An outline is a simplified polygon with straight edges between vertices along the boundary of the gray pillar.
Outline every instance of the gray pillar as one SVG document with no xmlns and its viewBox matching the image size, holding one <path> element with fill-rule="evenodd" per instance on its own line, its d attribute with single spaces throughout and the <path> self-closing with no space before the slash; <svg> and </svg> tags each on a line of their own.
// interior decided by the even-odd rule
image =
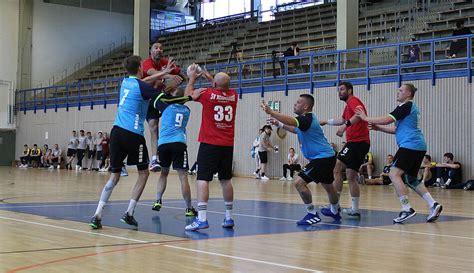
<svg viewBox="0 0 474 273">
<path fill-rule="evenodd" d="M 358 48 L 358 24 L 359 2 L 358 0 L 338 0 L 337 3 L 337 50 L 341 50 L 353 48 Z"/>
<path fill-rule="evenodd" d="M 25 0 L 23 1 L 19 1 L 19 24 L 18 47 L 18 64 L 17 85 L 17 89 L 27 89 L 31 88 L 32 60 L 32 37 L 33 23 L 32 25 L 33 17 L 33 0 Z"/>
<path fill-rule="evenodd" d="M 149 42 L 150 20 L 150 0 L 134 0 L 134 33 L 133 54 L 144 58 L 148 57 L 149 53 Z"/>
</svg>

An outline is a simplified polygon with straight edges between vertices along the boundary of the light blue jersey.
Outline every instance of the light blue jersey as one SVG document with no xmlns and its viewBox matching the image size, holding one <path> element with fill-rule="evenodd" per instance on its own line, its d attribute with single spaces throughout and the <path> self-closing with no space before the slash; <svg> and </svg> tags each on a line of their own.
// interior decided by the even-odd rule
<svg viewBox="0 0 474 273">
<path fill-rule="evenodd" d="M 331 157 L 336 156 L 334 151 L 328 142 L 318 121 L 315 115 L 311 113 L 305 113 L 307 114 L 296 117 L 297 123 L 297 128 L 295 128 L 301 148 L 304 157 L 310 160 Z"/>
<path fill-rule="evenodd" d="M 389 114 L 396 122 L 396 130 L 395 132 L 397 144 L 399 147 L 413 150 L 422 151 L 426 151 L 427 147 L 424 136 L 419 127 L 419 123 L 420 113 L 416 104 L 412 101 L 408 101 L 399 105 L 396 109 Z"/>
<path fill-rule="evenodd" d="M 147 113 L 149 103 L 149 99 L 144 98 L 141 91 L 140 87 L 141 83 L 136 77 L 125 78 L 122 82 L 120 92 L 120 99 L 115 120 L 114 125 L 124 129 L 143 136 L 144 134 L 144 128 L 143 124 Z"/>
<path fill-rule="evenodd" d="M 163 144 L 179 142 L 186 144 L 186 127 L 189 120 L 190 114 L 190 110 L 187 106 L 179 104 L 169 104 L 162 112 L 160 131 L 160 135 L 158 141 L 158 146 Z"/>
</svg>

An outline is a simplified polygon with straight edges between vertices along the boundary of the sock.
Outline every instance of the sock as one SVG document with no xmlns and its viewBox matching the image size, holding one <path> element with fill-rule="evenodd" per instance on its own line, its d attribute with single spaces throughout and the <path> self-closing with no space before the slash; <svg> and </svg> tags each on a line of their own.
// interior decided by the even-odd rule
<svg viewBox="0 0 474 273">
<path fill-rule="evenodd" d="M 335 214 L 339 213 L 339 203 L 335 203 L 337 204 L 330 204 L 330 208 L 332 213 Z"/>
<path fill-rule="evenodd" d="M 426 193 L 421 197 L 428 203 L 428 204 L 430 208 L 432 208 L 435 202 L 436 204 L 436 201 L 434 200 L 429 192 L 428 192 Z"/>
<path fill-rule="evenodd" d="M 225 217 L 226 219 L 230 219 L 232 218 L 233 202 L 225 202 L 225 209 L 226 207 Z"/>
<path fill-rule="evenodd" d="M 451 184 L 451 179 L 449 178 L 444 185 L 447 186 L 449 186 L 450 182 Z"/>
<path fill-rule="evenodd" d="M 100 200 L 98 206 L 94 215 L 101 219 L 101 215 L 103 208 L 104 210 L 105 205 L 109 199 L 112 193 L 113 189 L 115 185 L 114 184 L 111 180 L 109 180 L 104 187 L 100 197 Z"/>
<path fill-rule="evenodd" d="M 99 201 L 98 206 L 94 215 L 95 216 L 99 219 L 101 219 L 102 215 L 101 214 L 106 204 L 106 203 L 107 202 Z"/>
<path fill-rule="evenodd" d="M 137 200 L 130 199 L 130 202 L 127 210 L 126 213 L 131 216 L 133 215 L 135 207 L 136 207 L 137 201 Z"/>
<path fill-rule="evenodd" d="M 207 219 L 207 202 L 198 202 L 197 206 L 198 210 L 198 217 L 199 221 L 206 221 Z"/>
<path fill-rule="evenodd" d="M 264 177 L 265 175 L 264 171 L 263 173 L 262 171 L 261 176 Z"/>
<path fill-rule="evenodd" d="M 157 156 L 155 155 L 152 156 L 152 161 L 157 160 Z"/>
<path fill-rule="evenodd" d="M 358 212 L 359 210 L 359 197 L 353 197 L 351 198 L 352 200 L 352 207 L 353 211 Z"/>
<path fill-rule="evenodd" d="M 411 207 L 410 203 L 409 202 L 408 196 L 404 195 L 404 196 L 399 197 L 401 205 L 402 205 L 402 210 L 405 211 L 410 211 Z"/>
<path fill-rule="evenodd" d="M 307 212 L 314 215 L 316 214 L 316 210 L 314 205 L 311 203 L 309 204 L 305 204 Z"/>
<path fill-rule="evenodd" d="M 436 181 L 437 183 L 441 183 L 441 179 L 439 178 L 437 178 Z"/>
<path fill-rule="evenodd" d="M 255 172 L 257 175 L 260 171 L 260 169 L 257 169 Z"/>
<path fill-rule="evenodd" d="M 368 176 L 368 179 L 372 179 L 372 176 Z"/>
</svg>

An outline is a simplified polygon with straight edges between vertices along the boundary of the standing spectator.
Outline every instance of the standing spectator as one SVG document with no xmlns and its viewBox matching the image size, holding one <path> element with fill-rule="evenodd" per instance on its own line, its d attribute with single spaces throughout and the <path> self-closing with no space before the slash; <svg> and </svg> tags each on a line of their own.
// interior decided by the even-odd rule
<svg viewBox="0 0 474 273">
<path fill-rule="evenodd" d="M 82 170 L 82 163 L 87 147 L 87 138 L 85 135 L 84 129 L 83 131 L 81 128 L 80 133 L 80 134 L 78 138 L 77 153 L 77 158 L 76 171 L 78 170 Z"/>
<path fill-rule="evenodd" d="M 422 174 L 421 183 L 422 183 L 427 187 L 432 186 L 434 185 L 436 181 L 435 176 L 433 176 L 432 169 L 436 169 L 436 163 L 432 161 L 431 156 L 429 155 L 425 155 L 422 162 L 420 170 L 422 170 Z"/>
<path fill-rule="evenodd" d="M 263 132 L 260 136 L 259 141 L 258 152 L 260 160 L 261 173 L 261 177 L 262 181 L 266 181 L 270 179 L 265 174 L 267 163 L 268 165 L 268 150 L 272 148 L 275 152 L 276 151 L 275 147 L 271 144 L 270 139 L 272 129 L 270 125 L 264 125 L 262 128 Z"/>
<path fill-rule="evenodd" d="M 31 166 L 33 167 L 37 167 L 40 165 L 41 151 L 37 146 L 37 144 L 34 144 L 32 149 L 30 149 L 30 154 L 29 154 L 31 162 Z"/>
<path fill-rule="evenodd" d="M 448 58 L 456 58 L 458 54 L 462 51 L 466 51 L 467 47 L 467 42 L 465 38 L 459 40 L 456 39 L 452 41 L 450 45 Z M 472 33 L 469 28 L 465 27 L 464 26 L 464 21 L 465 20 L 461 19 L 457 21 L 456 22 L 456 27 L 454 30 L 452 36 L 454 36 L 452 37 L 472 34 Z"/>
<path fill-rule="evenodd" d="M 98 171 L 107 172 L 110 164 L 109 159 L 109 153 L 110 149 L 109 142 L 110 144 L 110 139 L 107 132 L 104 132 L 103 135 L 102 141 L 101 141 L 103 156 L 102 164 L 103 168 Z"/>
<path fill-rule="evenodd" d="M 283 60 L 280 60 L 280 65 L 282 72 L 282 76 L 285 72 L 285 59 L 287 57 L 298 56 L 300 51 L 300 47 L 299 49 L 298 44 L 295 40 L 294 42 L 292 42 L 291 46 L 284 51 L 283 54 L 285 58 Z M 291 63 L 292 67 L 293 65 L 293 72 L 296 73 L 297 67 L 299 67 L 300 60 L 298 59 L 293 59 L 288 61 L 289 67 Z"/>
<path fill-rule="evenodd" d="M 443 163 L 436 164 L 437 170 L 437 174 L 436 183 L 442 187 L 440 188 L 455 188 L 456 184 L 460 184 L 462 181 L 462 172 L 461 163 L 457 162 L 454 162 L 454 155 L 448 152 L 444 154 L 443 159 Z"/>
<path fill-rule="evenodd" d="M 421 50 L 418 44 L 411 44 L 408 48 L 408 61 L 409 63 L 418 62 L 420 61 Z M 415 38 L 411 38 L 411 41 L 414 42 L 417 40 Z"/>
<path fill-rule="evenodd" d="M 383 171 L 380 175 L 379 177 L 371 179 L 365 180 L 365 183 L 363 184 L 370 185 L 389 185 L 392 183 L 389 177 L 390 169 L 393 162 L 393 155 L 389 154 L 388 156 L 387 154 L 387 161 L 383 169 Z"/>
<path fill-rule="evenodd" d="M 67 146 L 67 154 L 66 169 L 72 170 L 72 162 L 76 156 L 77 152 L 77 148 L 78 142 L 77 133 L 74 129 L 72 132 L 72 135 Z"/>
<path fill-rule="evenodd" d="M 279 180 L 284 181 L 286 180 L 289 181 L 293 180 L 293 176 L 295 171 L 299 171 L 301 170 L 301 166 L 299 163 L 299 157 L 297 153 L 296 155 L 294 148 L 290 148 L 289 150 L 287 163 L 283 165 L 283 177 Z M 290 175 L 288 177 L 287 174 L 288 169 L 290 171 Z"/>
<path fill-rule="evenodd" d="M 103 135 L 102 131 L 98 131 L 98 135 L 94 142 L 94 144 L 96 151 L 96 158 L 99 163 L 98 169 L 95 170 L 99 170 L 102 169 L 103 165 L 103 154 L 102 141 Z"/>
<path fill-rule="evenodd" d="M 87 149 L 86 147 L 87 153 L 87 159 L 91 162 L 88 164 L 86 164 L 86 169 L 90 171 L 93 168 L 96 154 L 95 139 L 92 134 L 91 132 L 87 132 L 86 135 L 86 143 Z"/>
<path fill-rule="evenodd" d="M 61 159 L 61 155 L 62 151 L 59 149 L 59 145 L 58 144 L 54 144 L 54 147 L 49 158 L 49 164 L 52 165 L 48 168 L 50 169 L 54 169 L 55 168 L 60 169 Z"/>
<path fill-rule="evenodd" d="M 260 144 L 260 135 L 262 134 L 263 130 L 259 128 L 259 132 L 256 138 L 254 139 L 251 152 L 252 158 L 256 159 L 255 160 L 256 167 L 256 171 L 253 173 L 255 177 L 255 178 L 260 179 L 260 173 L 259 173 L 261 168 L 260 157 L 259 158 L 258 148 Z"/>
<path fill-rule="evenodd" d="M 24 144 L 24 147 L 23 156 L 20 157 L 20 159 L 21 165 L 18 167 L 23 168 L 27 168 L 30 163 L 31 163 L 30 154 L 30 149 L 27 144 Z"/>
</svg>

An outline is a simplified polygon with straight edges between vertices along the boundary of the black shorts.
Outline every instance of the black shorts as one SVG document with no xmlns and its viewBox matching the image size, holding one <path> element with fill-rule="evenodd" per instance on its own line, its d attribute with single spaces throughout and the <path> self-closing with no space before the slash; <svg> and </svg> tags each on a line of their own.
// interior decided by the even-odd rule
<svg viewBox="0 0 474 273">
<path fill-rule="evenodd" d="M 381 177 L 383 178 L 382 179 L 383 185 L 388 185 L 392 183 L 390 178 L 388 177 L 390 176 L 385 175 Z"/>
<path fill-rule="evenodd" d="M 360 167 L 364 162 L 366 154 L 368 153 L 370 148 L 370 144 L 366 142 L 348 142 L 341 150 L 338 154 L 337 159 L 341 161 L 350 169 L 354 170 L 358 172 Z"/>
<path fill-rule="evenodd" d="M 153 104 L 154 102 L 150 100 L 150 102 L 147 113 L 146 118 L 147 121 L 152 120 L 154 119 L 159 120 L 161 116 L 161 112 L 159 110 L 155 109 Z"/>
<path fill-rule="evenodd" d="M 67 151 L 67 157 L 72 157 L 76 155 L 76 149 L 74 149 L 68 148 Z"/>
<path fill-rule="evenodd" d="M 53 163 L 58 163 L 58 159 L 60 158 L 52 158 L 51 161 Z"/>
<path fill-rule="evenodd" d="M 334 180 L 333 170 L 335 166 L 336 162 L 336 156 L 331 157 L 311 160 L 299 174 L 300 177 L 307 183 L 313 182 L 327 184 L 332 184 Z"/>
<path fill-rule="evenodd" d="M 420 151 L 404 148 L 400 148 L 395 155 L 393 161 L 392 166 L 396 167 L 404 171 L 408 175 L 416 178 L 426 151 Z"/>
<path fill-rule="evenodd" d="M 218 173 L 219 180 L 226 180 L 232 178 L 233 152 L 233 146 L 220 146 L 204 143 L 200 143 L 197 159 L 198 168 L 197 175 L 197 180 L 212 181 L 214 173 Z"/>
<path fill-rule="evenodd" d="M 268 161 L 268 155 L 267 151 L 262 151 L 264 152 L 259 151 L 258 153 L 259 155 L 260 163 L 267 163 Z"/>
<path fill-rule="evenodd" d="M 187 170 L 189 169 L 188 160 L 187 145 L 183 143 L 179 142 L 172 143 L 168 143 L 164 144 L 158 146 L 158 153 L 161 167 L 165 168 L 169 168 L 173 162 L 173 169 L 177 170 L 178 169 L 182 169 Z"/>
<path fill-rule="evenodd" d="M 99 160 L 103 160 L 103 155 L 102 151 L 96 151 L 96 159 Z"/>
<path fill-rule="evenodd" d="M 110 137 L 110 164 L 112 173 L 119 173 L 122 168 L 124 159 L 127 158 L 127 165 L 137 165 L 137 170 L 144 170 L 148 168 L 149 161 L 145 138 L 141 135 L 139 135 L 124 129 L 117 126 L 113 126 Z"/>
<path fill-rule="evenodd" d="M 95 150 L 88 150 L 87 155 L 88 159 L 95 158 L 96 152 Z"/>
</svg>

